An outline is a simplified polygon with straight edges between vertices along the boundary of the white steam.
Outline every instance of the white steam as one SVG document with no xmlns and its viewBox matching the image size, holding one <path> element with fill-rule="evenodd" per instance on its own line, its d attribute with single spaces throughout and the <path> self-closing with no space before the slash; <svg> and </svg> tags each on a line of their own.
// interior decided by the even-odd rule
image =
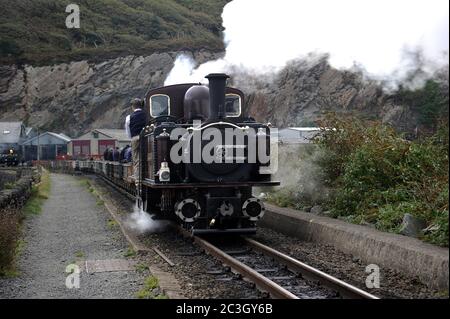
<svg viewBox="0 0 450 319">
<path fill-rule="evenodd" d="M 141 234 L 155 233 L 164 231 L 168 224 L 168 221 L 154 220 L 151 215 L 139 208 L 137 204 L 135 204 L 132 214 L 128 218 L 126 222 L 127 226 L 131 229 Z"/>
<path fill-rule="evenodd" d="M 166 85 L 183 82 L 201 82 L 206 74 L 213 72 L 228 72 L 234 69 L 245 69 L 249 72 L 263 73 L 280 70 L 289 60 L 307 58 L 312 54 L 328 54 L 331 66 L 340 69 L 351 69 L 355 67 L 364 70 L 368 77 L 382 81 L 388 81 L 392 87 L 411 79 L 411 74 L 420 69 L 422 77 L 431 76 L 440 67 L 448 63 L 449 41 L 449 0 L 379 0 L 375 1 L 347 0 L 234 0 L 226 5 L 222 14 L 225 36 L 226 53 L 224 58 L 203 64 L 196 68 L 194 61 L 183 56 L 178 58 L 173 69 L 166 81 Z"/>
</svg>

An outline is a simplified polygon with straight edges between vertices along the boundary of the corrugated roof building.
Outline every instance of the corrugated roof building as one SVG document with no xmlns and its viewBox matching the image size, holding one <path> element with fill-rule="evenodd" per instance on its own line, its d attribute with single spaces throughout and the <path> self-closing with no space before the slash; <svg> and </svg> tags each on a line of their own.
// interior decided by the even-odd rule
<svg viewBox="0 0 450 319">
<path fill-rule="evenodd" d="M 29 139 L 23 142 L 22 145 L 23 153 L 25 161 L 36 160 L 54 160 L 63 156 L 67 155 L 68 149 L 67 145 L 72 140 L 64 134 L 59 134 L 52 132 L 44 132 L 44 133 Z"/>
<path fill-rule="evenodd" d="M 0 122 L 0 153 L 4 153 L 9 151 L 10 149 L 14 149 L 15 151 L 20 152 L 20 145 L 26 138 L 26 129 L 23 122 Z"/>
<path fill-rule="evenodd" d="M 68 145 L 68 153 L 75 158 L 102 157 L 104 152 L 108 147 L 113 148 L 117 147 L 122 148 L 127 145 L 131 145 L 131 140 L 127 137 L 125 129 L 94 129 L 77 138 L 71 140 L 71 141 Z"/>
</svg>

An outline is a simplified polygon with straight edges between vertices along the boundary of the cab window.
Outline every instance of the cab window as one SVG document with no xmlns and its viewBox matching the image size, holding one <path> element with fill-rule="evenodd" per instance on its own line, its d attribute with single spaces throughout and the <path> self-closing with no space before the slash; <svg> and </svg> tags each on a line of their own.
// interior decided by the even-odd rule
<svg viewBox="0 0 450 319">
<path fill-rule="evenodd" d="M 237 94 L 228 94 L 226 95 L 225 104 L 226 116 L 231 117 L 236 117 L 240 116 L 241 112 L 241 97 Z"/>
<path fill-rule="evenodd" d="M 160 94 L 158 94 L 150 97 L 150 115 L 153 117 L 166 116 L 170 115 L 170 100 L 169 96 Z"/>
</svg>

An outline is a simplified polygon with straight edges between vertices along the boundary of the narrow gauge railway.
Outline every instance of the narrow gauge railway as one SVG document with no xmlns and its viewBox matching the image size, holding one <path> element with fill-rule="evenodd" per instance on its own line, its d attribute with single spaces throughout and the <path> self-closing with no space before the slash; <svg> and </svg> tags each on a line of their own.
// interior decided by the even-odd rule
<svg viewBox="0 0 450 319">
<path fill-rule="evenodd" d="M 217 241 L 217 236 L 200 236 L 194 235 L 175 223 L 173 228 L 204 251 L 220 261 L 234 272 L 254 284 L 256 288 L 273 298 L 282 299 L 330 298 L 335 299 L 343 298 L 354 299 L 378 299 L 378 297 L 334 277 L 276 250 L 271 248 L 248 237 L 235 238 L 232 245 Z M 105 171 L 101 174 L 96 174 L 109 185 L 124 195 L 131 201 L 136 200 L 134 188 L 128 188 L 126 184 L 122 184 L 122 179 L 114 180 L 110 179 L 108 173 L 116 168 L 131 169 L 131 165 L 120 166 L 114 163 L 109 163 L 110 165 L 104 167 Z M 68 173 L 79 171 L 89 174 L 94 173 L 92 166 L 96 162 L 83 162 L 65 161 L 67 162 L 51 163 L 47 162 L 45 166 L 51 169 L 56 169 Z M 218 274 L 223 272 L 218 270 Z"/>
<path fill-rule="evenodd" d="M 209 239 L 191 235 L 179 227 L 179 231 L 192 240 L 206 252 L 218 259 L 224 264 L 230 267 L 233 272 L 254 283 L 259 290 L 268 294 L 273 298 L 281 299 L 380 299 L 371 294 L 308 265 L 285 254 L 247 237 L 242 237 L 243 243 L 237 247 L 221 246 L 224 244 L 215 244 L 214 238 Z"/>
</svg>

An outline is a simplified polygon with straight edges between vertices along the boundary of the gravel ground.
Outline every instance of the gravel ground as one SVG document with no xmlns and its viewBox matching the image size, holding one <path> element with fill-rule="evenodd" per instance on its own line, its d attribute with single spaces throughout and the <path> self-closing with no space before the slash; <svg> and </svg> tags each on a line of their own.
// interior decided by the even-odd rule
<svg viewBox="0 0 450 319">
<path fill-rule="evenodd" d="M 184 297 L 191 299 L 218 298 L 265 298 L 252 286 L 254 285 L 242 280 L 239 277 L 228 271 L 214 258 L 203 253 L 195 246 L 169 228 L 162 232 L 143 235 L 139 235 L 139 240 L 144 243 L 148 247 L 157 247 L 177 265 L 172 268 L 157 255 L 150 252 L 147 256 L 148 262 L 163 270 L 173 274 L 181 286 Z M 95 177 L 91 177 L 97 189 L 117 206 L 122 219 L 126 219 L 130 212 L 133 211 L 133 203 L 122 194 L 118 192 L 100 179 Z"/>
<path fill-rule="evenodd" d="M 140 289 L 146 274 L 135 270 L 112 272 L 101 272 L 89 274 L 81 273 L 79 289 L 68 289 L 65 285 L 67 273 L 65 273 L 66 266 L 75 262 L 82 263 L 87 260 L 125 259 L 124 255 L 128 249 L 128 245 L 119 230 L 108 226 L 109 214 L 93 195 L 89 193 L 86 186 L 81 184 L 81 179 L 69 175 L 51 174 L 51 191 L 49 199 L 44 202 L 42 214 L 25 219 L 23 228 L 25 247 L 19 258 L 17 265 L 19 273 L 18 277 L 0 279 L 0 298 L 133 298 L 135 293 Z"/>
<path fill-rule="evenodd" d="M 366 265 L 360 260 L 350 255 L 337 250 L 333 246 L 301 241 L 301 240 L 283 235 L 267 228 L 259 228 L 254 239 L 271 247 L 289 255 L 307 264 L 382 298 L 433 298 L 442 297 L 438 291 L 429 289 L 416 278 L 409 278 L 398 272 L 391 269 L 380 268 L 380 289 L 368 289 L 365 285 L 365 280 L 368 275 L 365 271 Z"/>
</svg>

